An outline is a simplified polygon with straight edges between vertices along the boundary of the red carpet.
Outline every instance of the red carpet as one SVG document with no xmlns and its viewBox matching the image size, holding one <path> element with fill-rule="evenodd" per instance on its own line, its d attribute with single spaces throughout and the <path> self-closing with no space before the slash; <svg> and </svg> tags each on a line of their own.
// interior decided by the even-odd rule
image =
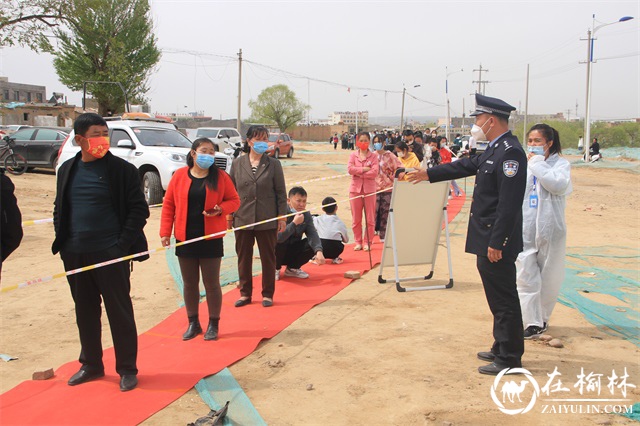
<svg viewBox="0 0 640 426">
<path fill-rule="evenodd" d="M 362 272 L 369 270 L 369 257 L 367 252 L 353 252 L 349 247 L 344 251 L 344 264 L 316 266 L 311 264 L 304 266 L 311 278 L 302 280 L 285 277 L 277 283 L 273 308 L 262 308 L 261 303 L 259 277 L 254 278 L 257 285 L 254 291 L 256 298 L 253 304 L 240 308 L 232 306 L 240 294 L 237 289 L 224 294 L 220 328 L 220 340 L 206 343 L 201 336 L 185 343 L 181 338 L 186 326 L 186 315 L 183 307 L 155 327 L 139 337 L 139 386 L 135 390 L 124 393 L 119 391 L 119 377 L 115 372 L 113 347 L 104 351 L 105 378 L 70 388 L 66 383 L 69 378 L 81 366 L 76 361 L 65 364 L 56 370 L 54 378 L 46 381 L 26 381 L 0 396 L 0 425 L 125 425 L 138 424 L 182 396 L 202 378 L 215 373 L 250 354 L 262 339 L 269 339 L 284 329 L 314 306 L 329 299 L 352 281 L 341 277 L 346 270 L 358 270 Z M 450 222 L 461 209 L 465 197 L 451 199 L 449 214 Z M 382 244 L 373 244 L 372 257 L 374 264 L 380 261 Z M 206 324 L 207 320 L 203 317 L 200 322 Z"/>
</svg>

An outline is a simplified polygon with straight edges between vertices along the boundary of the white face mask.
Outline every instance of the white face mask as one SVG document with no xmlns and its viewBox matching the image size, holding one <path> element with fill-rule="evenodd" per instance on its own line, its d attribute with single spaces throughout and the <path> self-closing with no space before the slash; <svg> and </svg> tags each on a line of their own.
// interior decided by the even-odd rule
<svg viewBox="0 0 640 426">
<path fill-rule="evenodd" d="M 398 152 L 397 154 L 399 158 L 404 158 L 405 154 L 404 152 Z"/>
<path fill-rule="evenodd" d="M 483 125 L 482 127 L 478 126 L 479 125 L 474 124 L 470 132 L 472 137 L 477 141 L 488 141 L 487 137 L 482 128 L 489 120 L 487 120 Z"/>
</svg>

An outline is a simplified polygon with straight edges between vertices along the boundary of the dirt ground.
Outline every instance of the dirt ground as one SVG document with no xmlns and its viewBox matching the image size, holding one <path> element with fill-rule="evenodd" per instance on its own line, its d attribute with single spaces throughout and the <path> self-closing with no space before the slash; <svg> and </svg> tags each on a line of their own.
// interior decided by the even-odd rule
<svg viewBox="0 0 640 426">
<path fill-rule="evenodd" d="M 328 301 L 314 308 L 274 338 L 261 344 L 255 352 L 229 368 L 265 421 L 274 425 L 348 424 L 439 425 L 445 424 L 466 425 L 506 423 L 535 424 L 625 424 L 631 421 L 620 416 L 586 413 L 588 403 L 581 414 L 546 414 L 540 400 L 530 412 L 512 417 L 501 413 L 489 394 L 494 378 L 478 374 L 476 352 L 490 349 L 492 321 L 475 264 L 475 256 L 463 253 L 470 198 L 450 228 L 455 286 L 450 290 L 398 293 L 393 285 L 377 283 L 378 268 L 353 283 Z M 57 367 L 78 357 L 79 347 L 73 304 L 64 278 L 0 294 L 0 352 L 20 358 L 12 362 L 0 362 L 0 391 L 5 392 L 29 377 L 39 367 Z M 557 349 L 538 341 L 527 341 L 523 364 L 542 387 L 556 366 L 572 398 L 585 398 L 574 385 L 581 370 L 602 374 L 602 398 L 607 398 L 606 379 L 613 369 L 620 376 L 626 366 L 630 384 L 640 385 L 639 347 L 590 324 L 579 311 L 557 304 L 548 334 L 561 339 L 565 348 Z M 568 246 L 594 249 L 609 245 L 630 248 L 637 256 L 640 238 L 639 174 L 614 169 L 575 167 L 572 172 L 574 191 L 567 204 Z M 162 253 L 136 265 L 132 277 L 132 293 L 139 333 L 146 331 L 176 310 L 181 298 L 176 289 Z M 54 227 L 50 224 L 28 225 L 22 245 L 2 267 L 3 288 L 35 278 L 63 272 L 62 261 L 50 251 Z M 287 183 L 345 173 L 349 151 L 334 150 L 327 144 L 299 144 L 293 159 L 282 159 Z M 37 171 L 13 178 L 24 221 L 51 217 L 55 190 L 55 175 L 51 172 Z M 147 420 L 144 424 L 185 424 L 209 412 L 207 407 L 193 390 Z M 339 200 L 347 198 L 348 177 L 306 184 L 310 207 L 318 206 L 328 194 Z M 159 247 L 159 209 L 153 209 L 145 231 L 152 247 Z M 447 280 L 447 258 L 442 254 L 436 263 L 434 280 Z M 627 402 L 611 403 L 628 406 L 640 400 L 640 389 L 628 387 Z M 338 212 L 349 228 L 351 221 L 348 203 L 341 203 Z M 104 346 L 111 345 L 109 329 L 104 315 Z M 616 268 L 615 260 L 602 260 L 599 268 Z M 637 309 L 638 287 L 632 289 L 632 309 Z M 619 299 L 601 297 L 610 305 L 625 306 Z M 632 269 L 637 281 L 639 265 L 636 260 Z M 466 187 L 472 187 L 473 179 L 467 179 Z M 413 267 L 420 274 L 425 267 Z"/>
</svg>

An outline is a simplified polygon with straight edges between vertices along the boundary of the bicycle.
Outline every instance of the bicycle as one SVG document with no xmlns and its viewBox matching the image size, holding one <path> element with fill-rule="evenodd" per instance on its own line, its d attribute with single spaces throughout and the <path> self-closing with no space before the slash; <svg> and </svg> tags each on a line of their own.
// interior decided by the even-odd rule
<svg viewBox="0 0 640 426">
<path fill-rule="evenodd" d="M 27 161 L 22 155 L 14 153 L 13 148 L 15 145 L 15 140 L 7 135 L 4 139 L 6 144 L 0 148 L 0 161 L 3 160 L 4 168 L 10 173 L 14 175 L 20 175 L 24 173 L 27 169 Z"/>
</svg>

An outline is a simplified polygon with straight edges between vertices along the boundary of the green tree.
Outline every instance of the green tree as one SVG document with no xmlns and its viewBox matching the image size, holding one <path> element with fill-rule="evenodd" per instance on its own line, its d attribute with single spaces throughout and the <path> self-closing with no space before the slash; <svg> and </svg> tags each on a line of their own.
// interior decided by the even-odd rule
<svg viewBox="0 0 640 426">
<path fill-rule="evenodd" d="M 297 99 L 295 93 L 285 85 L 274 85 L 263 90 L 259 95 L 256 100 L 250 100 L 249 105 L 252 111 L 249 121 L 254 122 L 277 125 L 281 132 L 283 132 L 292 127 L 299 121 L 303 119 L 308 106 Z"/>
<path fill-rule="evenodd" d="M 35 51 L 40 51 L 50 49 L 51 45 L 48 38 L 54 29 L 66 23 L 71 23 L 68 19 L 70 12 L 70 1 L 60 0 L 3 0 L 0 4 L 0 46 L 11 46 L 18 45 L 28 47 Z"/>
<path fill-rule="evenodd" d="M 61 82 L 71 89 L 77 91 L 82 90 L 84 81 L 97 81 L 121 83 L 129 98 L 143 99 L 148 90 L 147 79 L 160 58 L 160 52 L 155 44 L 157 40 L 153 32 L 149 3 L 145 0 L 71 0 L 71 14 L 73 18 L 67 28 L 56 28 L 54 32 L 59 41 L 57 48 L 48 50 L 55 55 L 54 66 Z M 87 90 L 98 101 L 100 114 L 104 114 L 109 110 L 115 114 L 123 111 L 125 96 L 117 84 L 98 84 L 92 83 L 87 86 Z"/>
</svg>

